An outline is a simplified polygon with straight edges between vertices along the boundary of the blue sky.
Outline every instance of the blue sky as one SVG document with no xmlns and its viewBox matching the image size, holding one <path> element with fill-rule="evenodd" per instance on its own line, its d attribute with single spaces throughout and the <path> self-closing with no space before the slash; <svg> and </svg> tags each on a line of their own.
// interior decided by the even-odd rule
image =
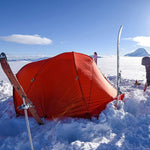
<svg viewBox="0 0 150 150">
<path fill-rule="evenodd" d="M 93 54 L 94 50 L 100 55 L 116 55 L 117 44 L 117 39 L 118 31 L 121 24 L 123 27 L 120 44 L 120 54 L 123 55 L 136 49 L 142 47 L 149 51 L 150 51 L 150 0 L 0 0 L 0 49 L 9 55 L 15 55 L 35 56 L 40 55 L 49 56 L 53 56 L 63 52 L 75 51 L 87 54 Z"/>
</svg>

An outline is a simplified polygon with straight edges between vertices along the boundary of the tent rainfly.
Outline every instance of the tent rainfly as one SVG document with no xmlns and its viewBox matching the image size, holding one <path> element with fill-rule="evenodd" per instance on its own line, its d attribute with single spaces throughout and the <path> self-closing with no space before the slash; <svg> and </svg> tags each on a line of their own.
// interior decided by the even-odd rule
<svg viewBox="0 0 150 150">
<path fill-rule="evenodd" d="M 84 54 L 73 52 L 66 52 L 68 53 L 63 53 L 52 58 L 30 63 L 24 66 L 16 75 L 18 80 L 22 86 L 28 97 L 32 102 L 36 110 L 40 117 L 45 117 L 51 119 L 59 117 L 73 117 L 90 118 L 94 116 L 98 117 L 101 111 L 104 110 L 107 104 L 115 99 L 117 95 L 117 91 L 108 81 L 102 74 L 95 63 L 91 57 Z M 23 110 L 16 109 L 22 104 L 22 100 L 15 89 L 13 89 L 13 95 L 16 113 L 19 114 L 24 115 Z M 123 99 L 123 95 L 120 95 L 120 99 Z"/>
</svg>

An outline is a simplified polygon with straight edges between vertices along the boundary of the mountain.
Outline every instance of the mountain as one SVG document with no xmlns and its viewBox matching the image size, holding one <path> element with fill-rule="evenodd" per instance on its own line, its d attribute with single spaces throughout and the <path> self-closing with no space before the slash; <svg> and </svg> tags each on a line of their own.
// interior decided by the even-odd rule
<svg viewBox="0 0 150 150">
<path fill-rule="evenodd" d="M 123 56 L 135 57 L 139 57 L 150 56 L 150 55 L 144 48 L 140 48 L 138 49 L 133 52 L 129 53 Z"/>
</svg>

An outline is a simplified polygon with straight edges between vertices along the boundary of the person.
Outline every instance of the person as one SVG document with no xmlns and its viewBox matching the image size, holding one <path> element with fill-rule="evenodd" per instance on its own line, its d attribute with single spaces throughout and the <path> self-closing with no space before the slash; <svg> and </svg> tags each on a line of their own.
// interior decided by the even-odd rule
<svg viewBox="0 0 150 150">
<path fill-rule="evenodd" d="M 94 60 L 97 65 L 97 52 L 94 52 Z"/>
<path fill-rule="evenodd" d="M 144 87 L 144 92 L 145 92 L 147 88 L 150 84 L 150 65 L 145 65 L 146 71 L 146 80 L 147 80 Z"/>
</svg>

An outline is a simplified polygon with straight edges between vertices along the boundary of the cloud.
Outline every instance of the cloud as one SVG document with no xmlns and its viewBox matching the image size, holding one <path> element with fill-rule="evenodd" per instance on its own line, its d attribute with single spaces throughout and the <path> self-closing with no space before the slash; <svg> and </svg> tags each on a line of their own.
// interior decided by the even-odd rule
<svg viewBox="0 0 150 150">
<path fill-rule="evenodd" d="M 44 37 L 40 37 L 40 35 L 25 35 L 17 34 L 13 34 L 9 36 L 5 36 L 1 37 L 0 38 L 1 39 L 5 41 L 14 42 L 23 44 L 34 45 L 47 45 L 52 43 L 52 40 L 49 39 Z"/>
<path fill-rule="evenodd" d="M 148 36 L 136 36 L 138 37 L 130 38 L 125 38 L 125 40 L 131 40 L 138 43 L 137 44 L 137 45 L 145 47 L 150 47 L 150 37 Z"/>
</svg>

